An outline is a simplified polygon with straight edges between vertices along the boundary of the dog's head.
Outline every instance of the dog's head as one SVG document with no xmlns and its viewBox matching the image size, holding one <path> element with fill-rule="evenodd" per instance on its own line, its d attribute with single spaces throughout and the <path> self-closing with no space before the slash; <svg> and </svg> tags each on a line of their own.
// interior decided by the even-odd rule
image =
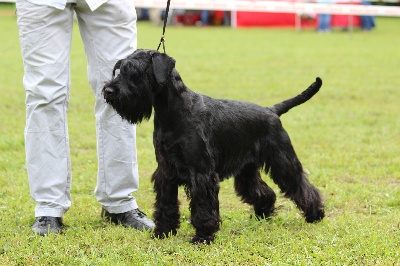
<svg viewBox="0 0 400 266">
<path fill-rule="evenodd" d="M 170 79 L 171 73 L 175 66 L 175 60 L 167 55 L 153 50 L 138 50 L 126 58 L 118 61 L 114 67 L 111 81 L 107 82 L 103 89 L 103 94 L 106 101 L 109 104 L 125 119 L 132 123 L 139 123 L 144 119 L 149 119 L 152 113 L 152 107 L 153 99 L 167 84 Z"/>
</svg>

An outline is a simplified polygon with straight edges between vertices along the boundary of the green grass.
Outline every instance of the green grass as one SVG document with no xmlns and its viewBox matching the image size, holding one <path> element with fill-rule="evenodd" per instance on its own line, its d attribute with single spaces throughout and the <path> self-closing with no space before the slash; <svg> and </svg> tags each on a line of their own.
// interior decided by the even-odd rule
<svg viewBox="0 0 400 266">
<path fill-rule="evenodd" d="M 319 34 L 311 30 L 298 32 L 293 29 L 266 29 L 256 28 L 242 29 L 218 28 L 166 27 L 166 51 L 177 60 L 177 67 L 186 83 L 192 90 L 215 97 L 245 100 L 268 106 L 299 93 L 320 75 L 324 82 L 322 89 L 312 100 L 282 116 L 283 123 L 304 166 L 310 173 L 309 178 L 322 192 L 326 206 L 326 219 L 318 224 L 307 224 L 293 204 L 279 195 L 279 190 L 266 175 L 264 178 L 278 194 L 277 204 L 280 208 L 272 219 L 265 221 L 249 219 L 253 210 L 234 195 L 232 179 L 222 183 L 220 195 L 222 226 L 213 245 L 198 246 L 188 243 L 194 231 L 187 221 L 190 214 L 184 192 L 180 192 L 182 223 L 178 235 L 165 240 L 152 240 L 149 234 L 111 225 L 99 219 L 100 207 L 93 196 L 97 165 L 93 108 L 94 98 L 87 81 L 85 58 L 77 27 L 74 31 L 72 57 L 72 87 L 69 114 L 70 137 L 73 174 L 72 198 L 74 203 L 64 218 L 67 227 L 64 234 L 45 237 L 34 236 L 29 229 L 33 221 L 34 202 L 30 199 L 25 166 L 24 141 L 25 95 L 22 85 L 23 72 L 16 23 L 12 5 L 0 5 L 1 14 L 0 19 L 0 119 L 0 265 L 400 265 L 400 81 L 399 77 L 400 41 L 399 18 L 377 18 L 377 27 L 373 32 L 367 33 L 356 30 L 352 33 L 336 30 L 330 34 Z M 150 177 L 156 166 L 152 141 L 152 122 L 148 121 L 138 126 L 137 139 L 141 187 L 136 196 L 141 209 L 150 215 L 153 210 L 154 195 Z M 139 23 L 139 48 L 156 48 L 162 28 L 146 23 Z"/>
</svg>

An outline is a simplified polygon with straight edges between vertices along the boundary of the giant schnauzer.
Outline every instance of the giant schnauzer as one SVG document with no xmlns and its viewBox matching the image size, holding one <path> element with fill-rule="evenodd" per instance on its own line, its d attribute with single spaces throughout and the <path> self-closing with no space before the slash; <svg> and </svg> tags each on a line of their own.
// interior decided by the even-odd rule
<svg viewBox="0 0 400 266">
<path fill-rule="evenodd" d="M 103 92 L 105 99 L 123 118 L 133 123 L 139 123 L 144 119 L 149 119 L 154 108 L 154 128 L 153 139 L 158 166 L 152 177 L 156 197 L 154 217 L 156 226 L 154 232 L 155 237 L 162 238 L 176 233 L 180 222 L 178 187 L 183 185 L 190 200 L 191 222 L 197 232 L 191 242 L 210 243 L 219 229 L 221 221 L 218 202 L 219 182 L 233 176 L 236 193 L 246 203 L 253 205 L 256 217 L 263 219 L 268 218 L 274 211 L 275 193 L 262 179 L 260 173 L 262 169 L 270 176 L 287 198 L 291 199 L 302 212 L 307 222 L 316 222 L 323 219 L 324 212 L 319 191 L 308 181 L 287 133 L 283 128 L 279 117 L 294 107 L 307 101 L 319 91 L 323 81 L 319 78 L 302 93 L 295 97 L 267 108 L 248 102 L 213 98 L 193 92 L 183 82 L 175 66 L 175 60 L 167 55 L 153 50 L 137 50 L 125 59 L 118 61 L 114 67 L 112 80 L 105 85 Z"/>
</svg>

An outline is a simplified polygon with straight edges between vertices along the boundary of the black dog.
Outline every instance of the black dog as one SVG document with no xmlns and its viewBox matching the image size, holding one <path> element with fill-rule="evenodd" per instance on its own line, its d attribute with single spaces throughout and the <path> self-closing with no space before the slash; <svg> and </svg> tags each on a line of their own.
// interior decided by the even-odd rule
<svg viewBox="0 0 400 266">
<path fill-rule="evenodd" d="M 288 135 L 282 126 L 279 117 L 290 109 L 305 102 L 317 93 L 322 84 L 320 78 L 301 94 L 293 98 L 268 108 L 263 107 L 247 102 L 215 99 L 194 92 L 185 86 L 175 67 L 175 60 L 167 55 L 153 50 L 138 50 L 125 59 L 118 61 L 113 70 L 113 78 L 103 89 L 105 100 L 125 119 L 133 123 L 139 123 L 144 119 L 149 119 L 154 107 L 154 132 L 153 138 L 158 166 L 152 177 L 156 197 L 154 217 L 156 226 L 154 232 L 155 237 L 163 238 L 170 233 L 176 234 L 180 221 L 178 194 L 178 186 L 183 185 L 190 200 L 191 222 L 197 232 L 191 241 L 209 243 L 214 240 L 214 235 L 219 229 L 221 223 L 218 198 L 219 182 L 233 176 L 236 191 L 243 201 L 254 206 L 255 215 L 263 220 L 274 213 L 275 193 L 261 178 L 260 171 L 263 167 L 287 198 L 291 199 L 303 213 L 307 222 L 316 222 L 323 219 L 324 213 L 320 193 L 307 179 L 300 162 L 295 153 Z"/>
</svg>

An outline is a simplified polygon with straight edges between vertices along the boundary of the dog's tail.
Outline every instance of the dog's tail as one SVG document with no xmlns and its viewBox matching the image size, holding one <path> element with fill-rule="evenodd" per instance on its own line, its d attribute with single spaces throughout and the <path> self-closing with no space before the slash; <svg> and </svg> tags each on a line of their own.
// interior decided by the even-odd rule
<svg viewBox="0 0 400 266">
<path fill-rule="evenodd" d="M 292 108 L 301 104 L 302 104 L 310 99 L 318 92 L 322 85 L 322 80 L 318 77 L 317 77 L 315 82 L 312 84 L 304 91 L 300 94 L 290 99 L 286 100 L 282 102 L 269 107 L 269 109 L 279 116 L 287 112 Z"/>
</svg>

